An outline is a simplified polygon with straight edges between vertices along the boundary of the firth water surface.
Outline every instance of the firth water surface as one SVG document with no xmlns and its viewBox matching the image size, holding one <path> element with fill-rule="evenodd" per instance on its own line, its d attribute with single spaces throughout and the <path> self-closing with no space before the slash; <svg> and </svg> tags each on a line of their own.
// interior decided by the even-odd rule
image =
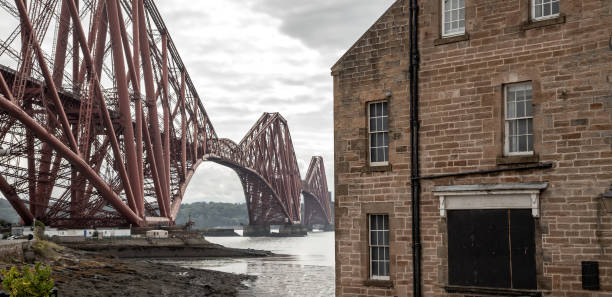
<svg viewBox="0 0 612 297">
<path fill-rule="evenodd" d="M 239 296 L 309 296 L 334 296 L 335 288 L 334 263 L 334 232 L 309 232 L 307 237 L 206 237 L 209 241 L 229 247 L 235 248 L 268 250 L 284 256 L 261 258 L 228 258 L 208 260 L 198 260 L 170 261 L 166 262 L 186 267 L 200 268 L 227 272 L 248 274 L 257 276 L 257 280 L 245 284 L 250 288 L 240 292 Z"/>
</svg>

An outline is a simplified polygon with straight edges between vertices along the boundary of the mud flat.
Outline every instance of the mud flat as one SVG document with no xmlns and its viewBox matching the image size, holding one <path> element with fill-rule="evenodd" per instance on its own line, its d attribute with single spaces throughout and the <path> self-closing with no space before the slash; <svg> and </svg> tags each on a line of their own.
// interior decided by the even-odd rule
<svg viewBox="0 0 612 297">
<path fill-rule="evenodd" d="M 203 258 L 232 257 L 264 257 L 274 255 L 270 252 L 261 250 L 228 248 L 217 244 L 210 243 L 202 239 L 191 239 L 187 240 L 169 239 L 158 239 L 154 240 L 138 239 L 130 239 L 128 240 L 104 241 L 93 241 L 73 243 L 63 243 L 62 245 L 75 249 L 99 253 L 122 258 L 190 258 L 194 257 Z"/>
<path fill-rule="evenodd" d="M 258 257 L 271 254 L 264 251 L 229 249 L 211 243 L 201 243 L 181 246 L 173 242 L 165 246 L 136 244 L 126 245 L 126 242 L 101 244 L 80 243 L 78 249 L 61 246 L 54 243 L 42 242 L 24 246 L 23 258 L 16 257 L 4 262 L 0 262 L 0 269 L 16 266 L 20 267 L 29 263 L 42 262 L 52 268 L 52 276 L 61 296 L 235 296 L 238 290 L 244 288 L 243 281 L 254 280 L 254 276 L 227 273 L 200 269 L 186 268 L 158 263 L 141 258 L 148 257 L 168 257 L 172 255 L 200 257 Z M 131 259 L 121 259 L 125 256 L 131 256 Z M 99 252 L 88 251 L 83 249 L 94 250 Z"/>
</svg>

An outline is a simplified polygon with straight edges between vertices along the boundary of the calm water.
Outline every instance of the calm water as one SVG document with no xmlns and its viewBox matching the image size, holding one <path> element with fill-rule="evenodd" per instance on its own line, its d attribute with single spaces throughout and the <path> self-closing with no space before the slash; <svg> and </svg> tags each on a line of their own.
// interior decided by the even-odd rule
<svg viewBox="0 0 612 297">
<path fill-rule="evenodd" d="M 258 276 L 257 280 L 246 283 L 249 289 L 241 291 L 239 296 L 334 296 L 334 232 L 311 232 L 305 237 L 289 237 L 285 238 L 277 237 L 206 237 L 209 241 L 233 248 L 247 248 L 269 250 L 277 254 L 282 254 L 287 256 L 247 259 L 236 259 L 228 258 L 209 260 L 166 261 L 170 263 L 186 267 L 200 268 L 227 272 L 248 274 Z"/>
</svg>

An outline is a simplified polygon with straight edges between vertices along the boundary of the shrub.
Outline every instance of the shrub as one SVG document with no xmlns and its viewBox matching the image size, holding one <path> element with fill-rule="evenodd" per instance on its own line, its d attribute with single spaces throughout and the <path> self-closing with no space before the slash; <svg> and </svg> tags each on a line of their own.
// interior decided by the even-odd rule
<svg viewBox="0 0 612 297">
<path fill-rule="evenodd" d="M 36 220 L 34 224 L 34 231 L 35 237 L 37 240 L 41 240 L 44 239 L 45 224 L 42 221 Z"/>
<path fill-rule="evenodd" d="M 55 282 L 51 278 L 51 269 L 48 267 L 41 267 L 41 263 L 37 263 L 33 269 L 28 266 L 24 267 L 22 273 L 14 266 L 8 271 L 4 270 L 0 271 L 3 277 L 2 285 L 4 289 L 8 291 L 11 297 L 24 297 L 28 296 L 39 297 L 50 297 Z"/>
</svg>

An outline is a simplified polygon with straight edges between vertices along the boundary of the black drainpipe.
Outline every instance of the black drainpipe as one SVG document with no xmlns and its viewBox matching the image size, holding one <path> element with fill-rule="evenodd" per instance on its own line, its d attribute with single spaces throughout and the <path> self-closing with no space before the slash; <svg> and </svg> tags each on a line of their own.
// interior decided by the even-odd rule
<svg viewBox="0 0 612 297">
<path fill-rule="evenodd" d="M 413 297 L 421 297 L 421 250 L 420 227 L 420 192 L 419 159 L 419 121 L 418 104 L 419 100 L 418 85 L 419 60 L 418 41 L 418 4 L 417 0 L 410 0 L 410 6 L 409 8 L 410 12 L 409 28 L 410 34 L 410 108 L 411 118 L 410 122 L 411 150 L 411 204 L 412 214 L 413 268 Z"/>
</svg>

